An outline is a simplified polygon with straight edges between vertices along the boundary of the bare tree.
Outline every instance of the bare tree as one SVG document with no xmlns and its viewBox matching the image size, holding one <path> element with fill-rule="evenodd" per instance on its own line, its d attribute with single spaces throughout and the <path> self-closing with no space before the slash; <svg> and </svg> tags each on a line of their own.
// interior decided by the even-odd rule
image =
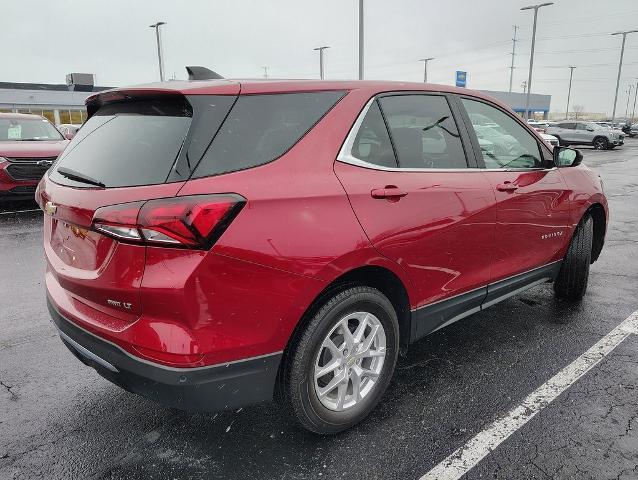
<svg viewBox="0 0 638 480">
<path fill-rule="evenodd" d="M 584 106 L 582 105 L 574 105 L 573 107 L 573 111 L 575 115 L 575 119 L 578 120 L 580 114 L 582 114 L 584 110 Z"/>
</svg>

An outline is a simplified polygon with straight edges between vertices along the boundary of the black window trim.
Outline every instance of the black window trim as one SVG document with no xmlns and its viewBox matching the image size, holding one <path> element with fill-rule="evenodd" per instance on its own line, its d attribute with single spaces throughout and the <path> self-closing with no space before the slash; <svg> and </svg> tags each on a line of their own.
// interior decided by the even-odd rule
<svg viewBox="0 0 638 480">
<path fill-rule="evenodd" d="M 548 171 L 558 168 L 554 165 L 551 166 L 528 167 L 492 168 L 486 168 L 476 134 L 474 131 L 469 115 L 462 103 L 463 99 L 480 102 L 494 108 L 512 119 L 530 133 L 536 142 L 539 150 L 540 158 L 549 165 L 553 160 L 553 155 L 542 142 L 540 142 L 535 133 L 521 118 L 496 104 L 482 98 L 464 94 L 453 94 L 454 100 L 457 104 L 466 127 L 469 131 L 471 140 L 480 171 L 502 172 L 533 171 Z"/>
<path fill-rule="evenodd" d="M 461 112 L 452 95 L 446 92 L 418 90 L 406 90 L 404 91 L 393 91 L 378 93 L 372 96 L 367 102 L 357 117 L 344 141 L 336 159 L 340 162 L 369 169 L 394 172 L 421 173 L 430 172 L 434 173 L 451 172 L 481 172 L 467 127 L 462 119 Z M 380 98 L 403 95 L 440 96 L 445 97 L 460 135 L 467 165 L 465 168 L 415 168 L 387 167 L 374 164 L 354 157 L 351 152 L 355 141 L 364 119 L 372 105 Z M 380 108 L 390 139 L 398 165 L 398 158 L 391 133 L 388 127 L 384 112 L 379 103 Z"/>
</svg>

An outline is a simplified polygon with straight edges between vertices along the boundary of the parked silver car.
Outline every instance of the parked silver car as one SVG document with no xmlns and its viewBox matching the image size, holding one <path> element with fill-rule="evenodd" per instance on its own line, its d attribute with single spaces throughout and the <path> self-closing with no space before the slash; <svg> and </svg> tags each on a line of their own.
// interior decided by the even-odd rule
<svg viewBox="0 0 638 480">
<path fill-rule="evenodd" d="M 604 127 L 592 122 L 582 122 L 567 121 L 560 122 L 547 128 L 546 133 L 557 137 L 561 145 L 565 146 L 572 145 L 591 145 L 597 149 L 611 149 L 624 144 L 624 135 L 619 131 Z"/>
</svg>

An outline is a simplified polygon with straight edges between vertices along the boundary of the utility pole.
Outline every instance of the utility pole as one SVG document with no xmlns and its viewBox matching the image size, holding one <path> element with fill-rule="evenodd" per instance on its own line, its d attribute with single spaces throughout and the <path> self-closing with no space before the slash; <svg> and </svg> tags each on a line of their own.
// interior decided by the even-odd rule
<svg viewBox="0 0 638 480">
<path fill-rule="evenodd" d="M 631 120 L 633 125 L 633 123 L 635 116 L 636 104 L 636 100 L 638 93 L 638 81 L 637 82 L 634 91 L 634 102 L 633 107 Z M 638 78 L 637 76 L 636 80 L 638 80 Z"/>
<path fill-rule="evenodd" d="M 512 47 L 511 60 L 509 88 L 509 92 L 512 92 L 513 79 L 513 75 L 515 67 L 515 53 L 517 38 L 517 30 L 520 28 L 516 25 L 513 26 L 514 30 L 514 35 L 512 40 L 513 42 Z"/>
<path fill-rule="evenodd" d="M 618 96 L 618 91 L 620 82 L 622 67 L 625 45 L 626 40 L 626 36 L 631 33 L 636 33 L 638 30 L 632 30 L 630 31 L 621 31 L 610 34 L 613 35 L 622 35 L 622 43 L 619 64 L 616 87 L 613 108 L 612 118 L 611 122 L 613 126 L 615 120 L 617 100 Z"/>
<path fill-rule="evenodd" d="M 358 80 L 363 80 L 364 76 L 364 0 L 359 0 L 359 53 L 358 76 Z"/>
<path fill-rule="evenodd" d="M 424 77 L 423 82 L 426 83 L 427 83 L 427 65 L 428 61 L 434 60 L 434 57 L 430 57 L 418 60 L 424 62 Z"/>
<path fill-rule="evenodd" d="M 166 24 L 166 22 L 160 21 L 148 26 L 155 29 L 157 46 L 157 50 L 159 66 L 160 81 L 164 82 L 164 66 L 162 50 L 161 36 L 159 27 Z"/>
<path fill-rule="evenodd" d="M 523 93 L 527 92 L 526 91 L 527 83 L 527 81 L 522 81 L 521 84 L 522 90 L 523 88 Z"/>
<path fill-rule="evenodd" d="M 634 85 L 630 84 L 627 91 L 628 95 L 626 109 L 625 117 L 627 120 L 628 116 L 628 109 L 633 86 Z"/>
<path fill-rule="evenodd" d="M 320 47 L 317 47 L 312 50 L 319 51 L 319 63 L 320 79 L 324 80 L 324 59 L 323 54 L 324 56 L 324 50 L 330 48 L 329 46 L 324 46 Z"/>
<path fill-rule="evenodd" d="M 264 71 L 264 78 L 266 79 L 270 78 L 268 76 L 268 66 L 264 66 L 262 67 Z"/>
<path fill-rule="evenodd" d="M 570 76 L 568 92 L 567 103 L 566 111 L 566 115 L 565 119 L 568 120 L 569 118 L 569 107 L 571 91 L 572 84 L 573 70 L 577 67 L 573 66 L 569 66 L 570 70 Z"/>
<path fill-rule="evenodd" d="M 548 2 L 540 4 L 534 5 L 521 8 L 521 10 L 529 10 L 533 9 L 534 11 L 533 29 L 532 38 L 530 60 L 529 71 L 527 85 L 526 105 L 524 118 L 529 120 L 529 105 L 530 95 L 532 87 L 532 81 L 533 65 L 535 45 L 535 40 L 537 21 L 537 17 L 539 8 L 546 6 L 552 5 L 554 2 Z"/>
</svg>

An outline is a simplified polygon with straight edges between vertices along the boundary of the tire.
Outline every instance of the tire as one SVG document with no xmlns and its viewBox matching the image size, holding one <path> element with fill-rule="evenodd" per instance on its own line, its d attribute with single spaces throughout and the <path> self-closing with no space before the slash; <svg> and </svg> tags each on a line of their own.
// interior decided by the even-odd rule
<svg viewBox="0 0 638 480">
<path fill-rule="evenodd" d="M 608 149 L 609 144 L 608 140 L 604 137 L 595 137 L 592 142 L 593 148 L 599 150 L 603 150 Z"/>
<path fill-rule="evenodd" d="M 557 297 L 571 301 L 577 301 L 581 300 L 585 293 L 587 288 L 592 251 L 593 235 L 593 221 L 590 215 L 586 215 L 580 222 L 572 239 L 566 255 L 564 258 L 558 275 L 554 282 L 554 290 Z"/>
<path fill-rule="evenodd" d="M 291 413 L 304 428 L 319 434 L 334 434 L 350 428 L 364 419 L 376 406 L 390 382 L 396 363 L 399 347 L 399 331 L 397 315 L 390 301 L 379 290 L 365 286 L 356 286 L 333 294 L 316 310 L 303 330 L 293 339 L 283 372 L 283 399 Z M 375 357 L 369 357 L 369 361 L 354 354 L 358 351 L 356 344 L 347 344 L 343 329 L 346 324 L 353 335 L 357 333 L 356 327 L 363 323 L 364 338 L 359 347 L 365 346 L 365 340 L 374 337 Z M 321 376 L 315 377 L 323 369 L 330 369 L 334 361 L 341 366 Z M 333 356 L 334 349 L 326 346 L 329 338 L 334 340 L 331 347 L 336 347 L 342 355 Z M 354 394 L 356 377 L 360 379 L 360 398 Z M 380 331 L 384 333 L 385 357 L 380 355 L 383 351 Z M 339 378 L 345 379 L 334 388 L 326 392 Z M 372 376 L 372 370 L 378 372 L 378 376 Z M 368 314 L 365 321 L 362 314 Z M 353 347 L 348 353 L 348 345 Z"/>
</svg>

